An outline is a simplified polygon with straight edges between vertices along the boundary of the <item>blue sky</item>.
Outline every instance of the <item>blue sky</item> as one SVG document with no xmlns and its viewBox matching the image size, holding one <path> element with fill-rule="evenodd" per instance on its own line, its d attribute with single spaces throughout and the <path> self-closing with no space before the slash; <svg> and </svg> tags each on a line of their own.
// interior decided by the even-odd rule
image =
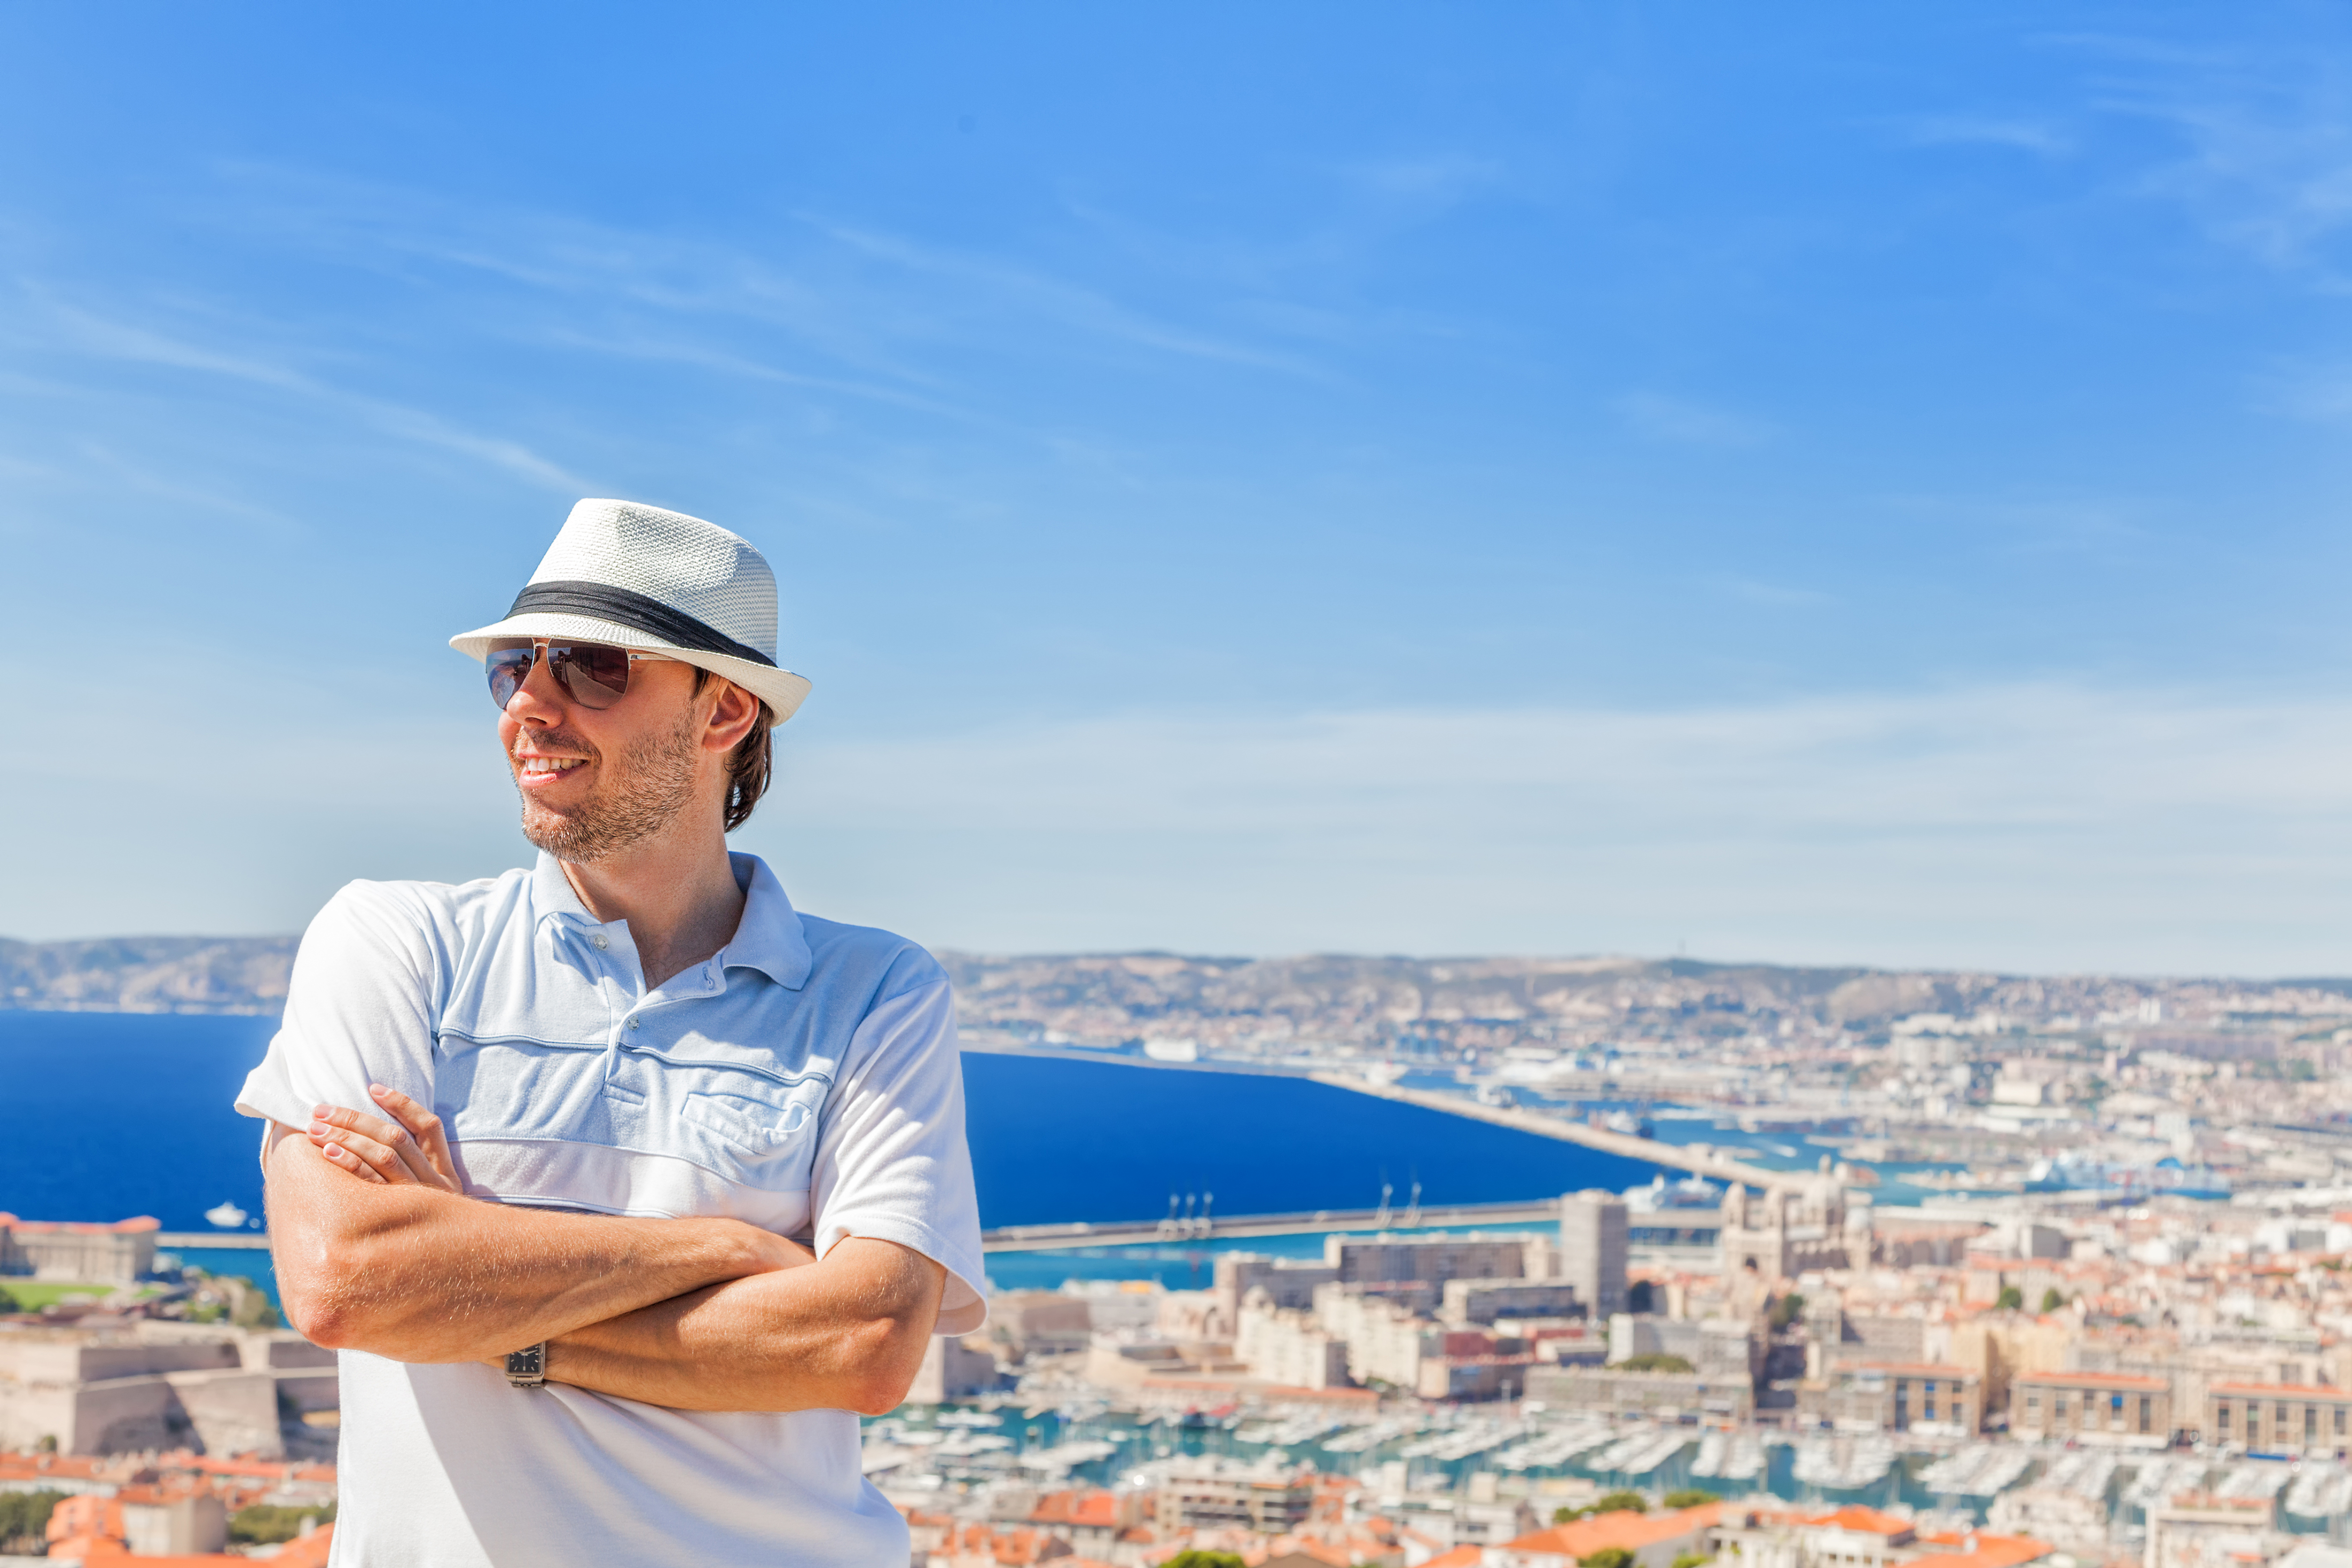
<svg viewBox="0 0 2352 1568">
<path fill-rule="evenodd" d="M 0 701 L 0 932 L 291 930 L 347 878 L 478 876 L 522 856 L 478 675 L 441 642 L 501 610 L 575 498 L 617 494 L 709 516 L 761 543 L 784 580 L 784 659 L 816 683 L 785 738 L 781 787 L 740 841 L 774 859 L 803 907 L 976 948 L 1608 952 L 2005 967 L 2341 973 L 2352 966 L 2352 705 L 2344 615 L 2352 356 L 2352 20 L 2325 6 L 1648 5 L 786 8 L 14 6 L 0 10 L 0 589 L 16 678 Z"/>
</svg>

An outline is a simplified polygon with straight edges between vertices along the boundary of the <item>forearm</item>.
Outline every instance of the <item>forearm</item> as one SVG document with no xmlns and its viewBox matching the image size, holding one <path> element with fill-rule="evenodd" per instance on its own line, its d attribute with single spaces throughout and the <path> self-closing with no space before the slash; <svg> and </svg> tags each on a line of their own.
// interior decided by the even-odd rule
<svg viewBox="0 0 2352 1568">
<path fill-rule="evenodd" d="M 932 1260 L 887 1242 L 850 1237 L 814 1267 L 745 1278 L 708 1287 L 564 1333 L 550 1344 L 547 1374 L 551 1381 L 677 1409 L 780 1412 L 830 1407 L 881 1415 L 902 1402 L 926 1352 L 943 1291 L 945 1271 Z"/>
<path fill-rule="evenodd" d="M 415 1186 L 382 1186 L 355 1181 L 329 1165 L 302 1139 L 287 1137 L 272 1151 L 268 1183 L 275 1262 L 290 1319 L 314 1342 L 421 1363 L 472 1361 L 497 1355 L 711 1285 L 807 1258 L 805 1252 L 736 1221 L 630 1219 L 511 1207 Z"/>
</svg>

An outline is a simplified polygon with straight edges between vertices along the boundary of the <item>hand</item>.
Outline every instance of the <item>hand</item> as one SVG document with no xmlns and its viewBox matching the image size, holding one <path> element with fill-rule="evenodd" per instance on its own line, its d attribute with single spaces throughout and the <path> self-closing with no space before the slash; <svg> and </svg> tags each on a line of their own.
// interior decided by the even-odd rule
<svg viewBox="0 0 2352 1568">
<path fill-rule="evenodd" d="M 381 1184 L 416 1184 L 457 1194 L 463 1192 L 439 1118 L 408 1096 L 382 1085 L 371 1085 L 370 1093 L 378 1107 L 394 1120 L 326 1105 L 316 1106 L 306 1136 L 326 1159 L 345 1172 Z"/>
</svg>

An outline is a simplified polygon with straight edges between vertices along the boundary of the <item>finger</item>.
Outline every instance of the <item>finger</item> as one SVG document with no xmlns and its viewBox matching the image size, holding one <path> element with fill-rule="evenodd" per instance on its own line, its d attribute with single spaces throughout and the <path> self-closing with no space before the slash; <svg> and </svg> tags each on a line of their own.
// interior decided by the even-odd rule
<svg viewBox="0 0 2352 1568">
<path fill-rule="evenodd" d="M 442 1123 L 436 1114 L 406 1094 L 384 1085 L 373 1084 L 370 1086 L 370 1095 L 386 1113 L 395 1119 L 423 1145 L 428 1146 L 443 1137 Z"/>
<path fill-rule="evenodd" d="M 356 1132 L 389 1145 L 402 1139 L 404 1130 L 393 1122 L 367 1113 L 328 1105 L 314 1106 L 312 1121 L 329 1123 L 337 1128 Z"/>
<path fill-rule="evenodd" d="M 320 1142 L 315 1138 L 311 1141 L 324 1158 L 341 1170 L 379 1184 L 387 1184 L 382 1175 L 349 1150 L 337 1143 Z"/>
<path fill-rule="evenodd" d="M 323 1150 L 331 1144 L 357 1156 L 388 1184 L 415 1180 L 415 1175 L 394 1150 L 380 1141 L 359 1132 L 338 1129 L 321 1121 L 312 1121 L 307 1134 Z"/>
<path fill-rule="evenodd" d="M 437 1114 L 406 1094 L 384 1085 L 374 1084 L 370 1087 L 371 1097 L 410 1132 L 435 1169 L 453 1188 L 459 1186 L 454 1161 L 450 1154 L 444 1123 Z"/>
<path fill-rule="evenodd" d="M 322 1123 L 372 1142 L 375 1145 L 391 1150 L 403 1167 L 400 1171 L 386 1169 L 383 1173 L 390 1180 L 409 1179 L 430 1184 L 436 1183 L 429 1158 L 416 1149 L 414 1138 L 404 1127 L 368 1114 L 337 1107 L 324 1106 L 314 1108 L 314 1128 Z"/>
</svg>

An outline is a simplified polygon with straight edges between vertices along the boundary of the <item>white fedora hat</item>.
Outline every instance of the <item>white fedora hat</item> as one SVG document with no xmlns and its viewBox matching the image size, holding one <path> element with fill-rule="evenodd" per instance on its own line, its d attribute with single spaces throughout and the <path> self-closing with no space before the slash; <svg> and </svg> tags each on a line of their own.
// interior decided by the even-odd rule
<svg viewBox="0 0 2352 1568">
<path fill-rule="evenodd" d="M 666 655 L 721 675 L 766 702 L 778 724 L 792 716 L 810 689 L 809 680 L 777 665 L 777 595 L 773 574 L 758 550 L 736 534 L 698 518 L 638 503 L 614 500 L 583 500 L 577 503 L 535 572 L 501 621 L 450 638 L 449 646 L 480 662 L 497 643 L 525 637 L 598 641 Z"/>
</svg>

